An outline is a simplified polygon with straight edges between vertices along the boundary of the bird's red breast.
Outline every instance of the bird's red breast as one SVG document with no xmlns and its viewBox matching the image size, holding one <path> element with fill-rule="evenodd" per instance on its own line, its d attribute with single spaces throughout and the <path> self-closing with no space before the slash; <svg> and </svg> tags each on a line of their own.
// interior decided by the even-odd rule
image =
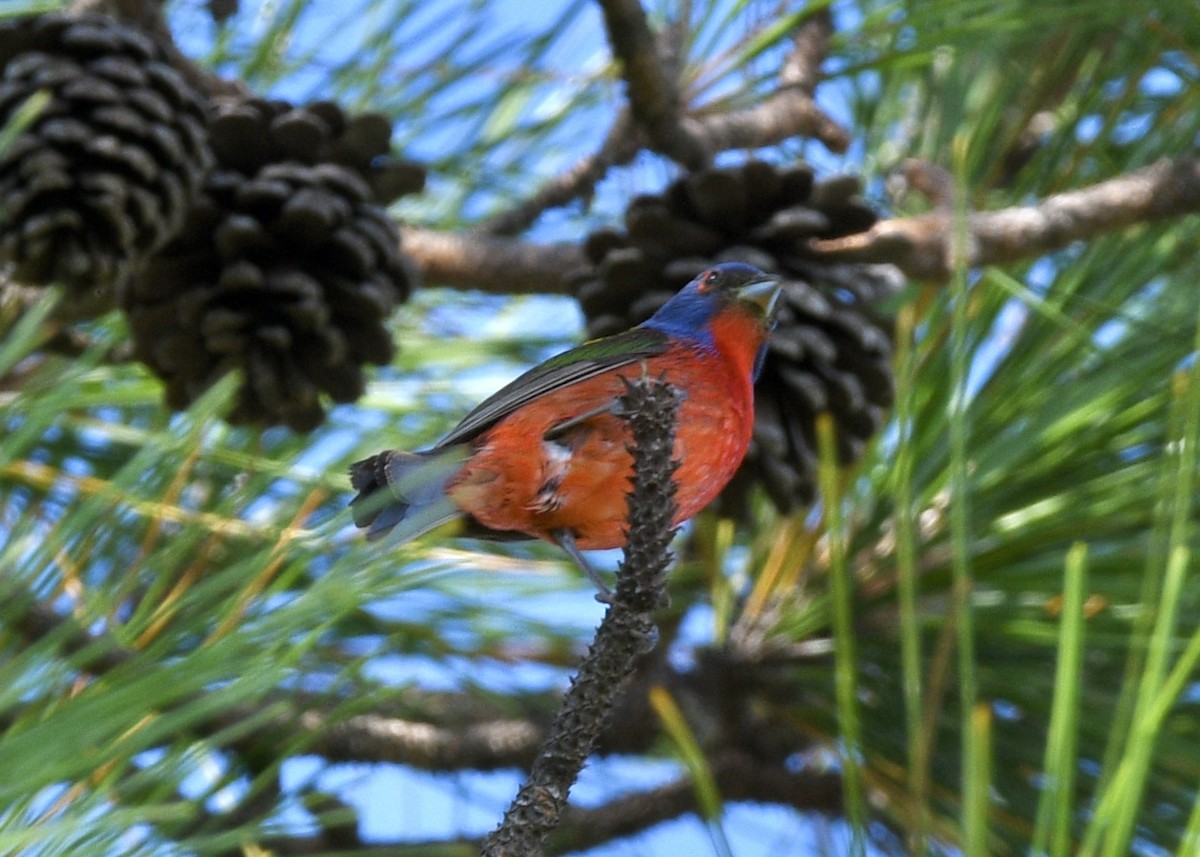
<svg viewBox="0 0 1200 857">
<path fill-rule="evenodd" d="M 593 576 L 579 551 L 623 546 L 633 463 L 628 447 L 632 440 L 625 421 L 614 412 L 627 379 L 645 373 L 668 380 L 683 396 L 676 422 L 676 524 L 694 515 L 717 495 L 738 468 L 748 448 L 753 428 L 753 380 L 771 328 L 781 288 L 780 281 L 749 265 L 723 262 L 701 273 L 641 325 L 619 334 L 587 342 L 535 366 L 481 402 L 432 448 L 416 453 L 388 449 L 351 465 L 351 483 L 358 493 L 351 504 L 356 522 L 375 540 L 391 533 L 406 541 L 455 518 L 468 518 L 468 532 L 497 538 L 538 537 L 562 545 Z"/>
<path fill-rule="evenodd" d="M 606 549 L 624 545 L 632 462 L 627 447 L 631 440 L 625 421 L 611 412 L 600 413 L 556 434 L 552 428 L 611 402 L 625 390 L 621 377 L 663 376 L 685 394 L 678 415 L 674 457 L 681 463 L 676 473 L 677 524 L 697 513 L 719 493 L 742 461 L 753 431 L 753 367 L 766 334 L 761 322 L 735 306 L 711 318 L 709 343 L 679 340 L 665 352 L 545 394 L 502 419 L 476 439 L 474 451 L 446 489 L 456 505 L 488 529 L 518 532 L 552 541 L 555 531 L 571 530 L 580 549 Z"/>
</svg>

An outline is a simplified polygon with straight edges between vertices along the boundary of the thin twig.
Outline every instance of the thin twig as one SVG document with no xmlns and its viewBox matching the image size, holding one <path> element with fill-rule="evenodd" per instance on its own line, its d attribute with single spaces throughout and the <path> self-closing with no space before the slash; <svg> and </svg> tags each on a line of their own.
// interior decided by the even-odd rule
<svg viewBox="0 0 1200 857">
<path fill-rule="evenodd" d="M 841 153 L 847 150 L 851 141 L 849 133 L 820 109 L 801 88 L 780 90 L 757 106 L 743 110 L 707 116 L 698 125 L 698 137 L 701 143 L 713 152 L 741 148 L 758 148 L 777 144 L 793 137 L 802 136 L 817 139 L 833 152 Z"/>
<path fill-rule="evenodd" d="M 675 516 L 673 442 L 679 393 L 664 382 L 643 378 L 631 384 L 620 402 L 629 422 L 633 438 L 634 486 L 629 498 L 629 532 L 613 601 L 567 694 L 526 781 L 508 809 L 500 826 L 488 836 L 480 853 L 485 857 L 522 857 L 540 854 L 543 841 L 558 824 L 570 791 L 635 668 L 638 659 L 652 649 L 656 638 L 652 614 L 665 603 L 665 577 L 671 561 L 670 544 Z"/>
<path fill-rule="evenodd" d="M 577 199 L 589 199 L 596 186 L 613 167 L 629 163 L 644 146 L 627 110 L 622 110 L 596 153 L 580 161 L 560 176 L 543 185 L 535 194 L 510 210 L 488 219 L 479 226 L 480 231 L 493 235 L 515 235 L 532 225 L 540 215 L 549 209 L 565 205 Z"/>
</svg>

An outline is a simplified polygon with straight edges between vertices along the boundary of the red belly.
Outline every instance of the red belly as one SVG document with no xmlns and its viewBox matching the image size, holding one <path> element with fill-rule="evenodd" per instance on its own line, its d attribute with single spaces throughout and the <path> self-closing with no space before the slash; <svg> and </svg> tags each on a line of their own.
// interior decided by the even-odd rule
<svg viewBox="0 0 1200 857">
<path fill-rule="evenodd" d="M 557 425 L 615 399 L 625 390 L 619 375 L 634 377 L 644 371 L 641 363 L 550 393 L 510 415 L 479 437 L 476 450 L 447 490 L 460 508 L 488 528 L 548 539 L 552 532 L 564 529 L 572 531 L 580 549 L 608 549 L 624 545 L 632 465 L 626 446 L 632 441 L 625 421 L 609 413 L 597 416 L 547 442 L 544 435 Z M 678 416 L 674 455 L 681 463 L 675 475 L 678 487 L 676 524 L 691 517 L 715 498 L 739 466 L 745 454 L 753 427 L 752 388 L 745 372 L 730 371 L 713 353 L 689 351 L 684 358 L 671 354 L 645 360 L 645 371 L 655 377 L 665 372 L 668 381 L 686 392 Z"/>
</svg>

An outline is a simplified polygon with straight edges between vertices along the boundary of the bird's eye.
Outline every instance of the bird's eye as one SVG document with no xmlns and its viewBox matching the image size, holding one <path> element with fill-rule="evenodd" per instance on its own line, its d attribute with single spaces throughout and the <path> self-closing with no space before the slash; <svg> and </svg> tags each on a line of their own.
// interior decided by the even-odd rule
<svg viewBox="0 0 1200 857">
<path fill-rule="evenodd" d="M 715 270 L 710 270 L 704 277 L 701 282 L 701 290 L 707 291 L 717 287 L 720 276 L 719 272 Z"/>
</svg>

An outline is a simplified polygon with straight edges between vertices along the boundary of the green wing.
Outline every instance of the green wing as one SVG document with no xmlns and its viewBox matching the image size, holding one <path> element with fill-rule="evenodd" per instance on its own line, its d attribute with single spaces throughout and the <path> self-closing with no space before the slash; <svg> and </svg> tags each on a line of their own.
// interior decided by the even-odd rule
<svg viewBox="0 0 1200 857">
<path fill-rule="evenodd" d="M 638 327 L 615 335 L 590 341 L 553 357 L 526 372 L 476 406 L 435 448 L 445 447 L 474 437 L 517 409 L 543 395 L 591 378 L 612 369 L 663 353 L 669 344 L 666 334 L 653 328 Z"/>
</svg>

